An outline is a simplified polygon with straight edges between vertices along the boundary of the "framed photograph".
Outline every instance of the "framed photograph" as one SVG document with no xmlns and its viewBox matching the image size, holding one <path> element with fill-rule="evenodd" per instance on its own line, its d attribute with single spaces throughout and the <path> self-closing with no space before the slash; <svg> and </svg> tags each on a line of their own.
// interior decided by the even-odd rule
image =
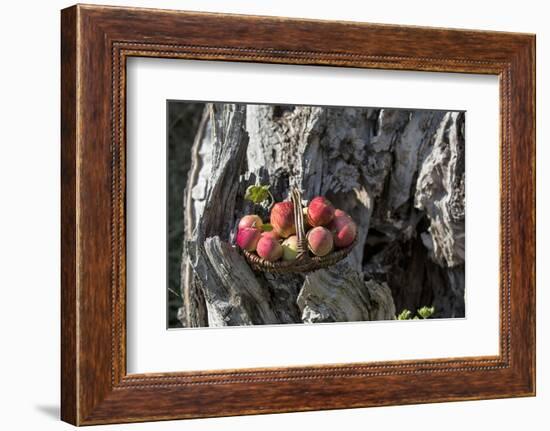
<svg viewBox="0 0 550 431">
<path fill-rule="evenodd" d="M 535 395 L 535 35 L 523 34 L 81 5 L 62 10 L 62 154 L 62 420 L 82 425 L 528 396 Z"/>
</svg>

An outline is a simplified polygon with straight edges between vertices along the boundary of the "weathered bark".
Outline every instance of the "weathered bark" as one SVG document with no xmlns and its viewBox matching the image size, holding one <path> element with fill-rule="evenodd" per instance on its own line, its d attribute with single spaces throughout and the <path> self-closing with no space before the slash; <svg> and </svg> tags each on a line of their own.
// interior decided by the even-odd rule
<svg viewBox="0 0 550 431">
<path fill-rule="evenodd" d="M 168 323 L 170 327 L 177 327 L 181 326 L 178 314 L 183 303 L 182 295 L 180 288 L 182 283 L 181 276 L 181 271 L 184 231 L 184 192 L 191 163 L 191 153 L 190 149 L 197 134 L 203 109 L 205 103 L 183 102 L 170 102 L 168 111 L 167 138 L 168 136 L 167 149 L 169 156 L 167 162 L 168 173 L 167 180 L 167 199 L 168 203 L 167 212 L 167 221 L 168 225 L 167 234 L 167 257 L 168 269 L 167 273 L 168 291 Z"/>
<path fill-rule="evenodd" d="M 417 183 L 414 199 L 416 208 L 425 211 L 430 221 L 428 232 L 422 235 L 423 242 L 429 250 L 431 258 L 442 266 L 454 267 L 464 264 L 465 252 L 465 179 L 464 175 L 465 157 L 463 131 L 463 120 L 458 119 L 464 115 L 459 113 L 447 113 L 437 132 L 434 145 L 422 166 Z"/>
<path fill-rule="evenodd" d="M 186 235 L 192 237 L 185 242 L 183 261 L 192 268 L 193 272 L 190 276 L 186 266 L 183 288 L 184 300 L 194 294 L 198 301 L 204 298 L 208 316 L 204 316 L 204 309 L 193 309 L 194 303 L 188 300 L 185 305 L 183 326 L 202 326 L 206 320 L 212 326 L 221 324 L 228 319 L 235 318 L 235 324 L 251 323 L 238 309 L 233 315 L 223 301 L 230 297 L 217 299 L 214 293 L 215 280 L 219 281 L 221 276 L 214 273 L 223 262 L 216 262 L 215 248 L 206 248 L 209 238 L 219 235 L 227 239 L 232 228 L 237 193 L 239 186 L 238 180 L 245 155 L 248 139 L 244 127 L 246 108 L 242 105 L 221 105 L 209 104 L 208 109 L 208 123 L 203 126 L 203 136 L 198 137 L 194 150 L 191 172 L 184 202 L 188 203 L 186 210 L 189 220 Z M 229 262 L 232 256 L 227 256 Z"/>
<path fill-rule="evenodd" d="M 405 304 L 409 309 L 434 303 L 439 315 L 463 315 L 463 267 L 460 262 L 460 239 L 447 237 L 459 235 L 464 213 L 456 210 L 463 201 L 463 136 L 458 135 L 464 117 L 429 111 L 377 110 L 372 109 L 219 104 L 208 106 L 208 115 L 195 142 L 191 170 L 185 194 L 186 212 L 186 240 L 182 262 L 182 288 L 185 304 L 182 320 L 184 326 L 208 326 L 372 320 L 391 319 Z M 304 275 L 278 275 L 253 272 L 232 244 L 237 221 L 244 214 L 254 212 L 267 217 L 267 210 L 243 200 L 245 188 L 254 183 L 270 184 L 275 200 L 285 200 L 291 186 L 299 187 L 305 200 L 320 194 L 327 196 L 338 207 L 348 212 L 359 225 L 358 244 L 351 255 L 333 267 Z M 446 210 L 426 198 L 432 190 L 438 190 L 440 202 L 452 201 Z M 411 263 L 401 276 L 393 276 L 404 262 Z M 448 149 L 448 140 L 454 140 L 453 149 Z"/>
<path fill-rule="evenodd" d="M 266 291 L 255 277 L 253 272 L 248 265 L 243 264 L 243 258 L 235 248 L 227 242 L 221 241 L 218 236 L 206 238 L 204 243 L 192 249 L 191 259 L 193 263 L 193 269 L 202 283 L 208 311 L 208 319 L 210 326 L 243 325 L 278 323 Z"/>
<path fill-rule="evenodd" d="M 203 209 L 206 191 L 207 173 L 211 168 L 211 163 L 209 150 L 211 146 L 210 112 L 204 109 L 191 151 L 191 167 L 188 174 L 187 185 L 184 194 L 184 204 L 183 208 L 184 214 L 184 241 L 180 272 L 181 282 L 181 292 L 184 306 L 179 309 L 178 318 L 184 327 L 199 327 L 208 325 L 206 306 L 203 292 L 199 280 L 194 277 L 192 266 L 188 258 L 189 253 L 188 242 L 192 241 L 197 223 Z"/>
<path fill-rule="evenodd" d="M 392 118 L 382 126 L 380 135 L 393 136 L 394 142 L 392 153 L 395 161 L 388 175 L 389 182 L 377 201 L 367 241 L 368 254 L 364 267 L 366 275 L 389 284 L 398 311 L 405 309 L 414 310 L 421 305 L 432 304 L 436 309 L 435 317 L 463 317 L 465 313 L 464 300 L 464 182 L 465 154 L 463 129 L 464 125 L 464 115 L 460 113 L 448 113 L 433 111 L 400 112 L 399 118 Z M 387 120 L 381 114 L 380 121 Z"/>
<path fill-rule="evenodd" d="M 302 314 L 302 321 L 306 323 L 381 320 L 391 318 L 395 313 L 395 309 L 388 286 L 372 280 L 365 282 L 362 273 L 354 269 L 348 264 L 344 262 L 340 262 L 330 269 L 317 271 L 307 277 L 298 297 L 297 302 Z"/>
</svg>

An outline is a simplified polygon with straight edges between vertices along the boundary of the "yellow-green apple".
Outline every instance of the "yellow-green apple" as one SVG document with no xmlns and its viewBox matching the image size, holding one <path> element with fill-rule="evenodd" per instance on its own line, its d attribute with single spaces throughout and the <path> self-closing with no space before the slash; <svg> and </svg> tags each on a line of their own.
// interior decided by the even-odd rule
<svg viewBox="0 0 550 431">
<path fill-rule="evenodd" d="M 288 261 L 295 260 L 297 256 L 297 235 L 293 235 L 289 237 L 282 243 L 283 251 L 283 260 Z"/>
</svg>

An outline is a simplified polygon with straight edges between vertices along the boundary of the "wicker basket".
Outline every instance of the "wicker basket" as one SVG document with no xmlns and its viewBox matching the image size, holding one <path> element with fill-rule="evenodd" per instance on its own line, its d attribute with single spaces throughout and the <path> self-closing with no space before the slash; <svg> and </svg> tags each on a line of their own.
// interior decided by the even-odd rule
<svg viewBox="0 0 550 431">
<path fill-rule="evenodd" d="M 304 273 L 331 266 L 341 260 L 349 254 L 355 245 L 356 240 L 348 247 L 334 251 L 325 256 L 312 256 L 309 254 L 305 229 L 302 204 L 300 192 L 294 187 L 291 193 L 291 199 L 294 209 L 294 217 L 296 226 L 297 244 L 297 249 L 298 253 L 296 259 L 291 261 L 281 261 L 271 262 L 263 259 L 255 253 L 243 250 L 243 253 L 253 270 L 260 271 L 278 273 Z"/>
</svg>

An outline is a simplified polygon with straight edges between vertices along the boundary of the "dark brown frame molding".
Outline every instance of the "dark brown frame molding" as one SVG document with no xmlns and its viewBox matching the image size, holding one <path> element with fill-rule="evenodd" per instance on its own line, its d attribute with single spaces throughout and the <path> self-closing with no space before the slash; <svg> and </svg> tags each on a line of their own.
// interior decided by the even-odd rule
<svg viewBox="0 0 550 431">
<path fill-rule="evenodd" d="M 161 10 L 77 5 L 62 11 L 61 41 L 62 213 L 62 342 L 61 419 L 77 425 L 313 410 L 525 396 L 535 395 L 535 35 L 523 34 L 230 15 Z M 257 369 L 128 375 L 126 371 L 125 278 L 125 135 L 126 59 L 131 56 L 335 66 L 384 69 L 492 74 L 500 77 L 501 214 L 500 219 L 500 351 L 499 356 Z"/>
</svg>

